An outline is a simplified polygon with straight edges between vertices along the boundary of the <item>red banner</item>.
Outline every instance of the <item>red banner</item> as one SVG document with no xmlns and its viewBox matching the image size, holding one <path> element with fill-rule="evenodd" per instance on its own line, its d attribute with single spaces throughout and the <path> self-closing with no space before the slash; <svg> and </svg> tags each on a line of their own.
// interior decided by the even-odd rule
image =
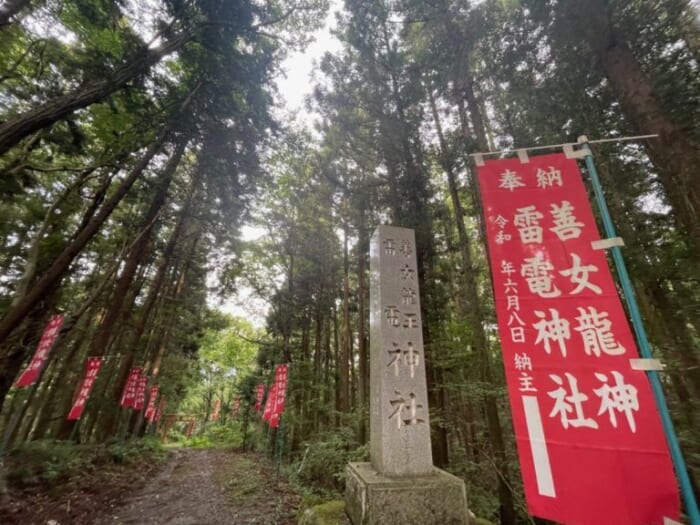
<svg viewBox="0 0 700 525">
<path fill-rule="evenodd" d="M 272 415 L 272 411 L 274 403 L 276 396 L 276 386 L 278 386 L 274 383 L 268 390 L 268 394 L 267 398 L 265 402 L 263 414 L 262 419 L 269 422 Z"/>
<path fill-rule="evenodd" d="M 120 402 L 120 406 L 129 408 L 134 406 L 137 388 L 141 371 L 141 367 L 133 367 L 130 371 L 127 380 L 125 384 Z"/>
<path fill-rule="evenodd" d="M 213 411 L 211 415 L 211 420 L 214 421 L 218 420 L 221 404 L 221 403 L 220 399 L 216 399 L 214 404 Z"/>
<path fill-rule="evenodd" d="M 284 411 L 288 374 L 288 364 L 279 364 L 275 370 L 275 383 L 274 387 L 275 391 L 273 402 L 272 412 L 270 418 L 270 426 L 277 428 L 279 425 L 281 416 Z"/>
<path fill-rule="evenodd" d="M 132 405 L 132 408 L 137 411 L 143 410 L 145 402 L 147 384 L 148 382 L 148 376 L 144 374 L 137 377 L 136 381 L 134 401 Z"/>
<path fill-rule="evenodd" d="M 86 364 L 86 369 L 84 378 L 79 392 L 67 417 L 68 420 L 78 420 L 81 416 L 88 398 L 96 380 L 98 373 L 103 361 L 103 357 L 88 357 Z"/>
<path fill-rule="evenodd" d="M 256 401 L 255 406 L 254 408 L 256 412 L 260 411 L 263 398 L 264 398 L 265 390 L 265 384 L 261 383 L 257 385 L 256 394 Z"/>
<path fill-rule="evenodd" d="M 233 418 L 237 417 L 240 408 L 241 398 L 239 395 L 235 400 L 233 406 L 232 410 L 232 414 L 231 414 Z"/>
<path fill-rule="evenodd" d="M 155 385 L 150 388 L 148 405 L 145 414 L 145 418 L 149 421 L 154 421 L 156 413 L 156 399 L 157 401 L 159 386 Z"/>
<path fill-rule="evenodd" d="M 498 321 L 513 420 L 529 513 L 563 523 L 580 525 L 627 524 L 662 524 L 664 517 L 679 519 L 679 500 L 676 482 L 656 406 L 645 372 L 632 369 L 629 360 L 639 356 L 603 250 L 595 248 L 599 235 L 576 161 L 559 154 L 531 157 L 528 164 L 515 159 L 493 160 L 479 168 Z"/>
<path fill-rule="evenodd" d="M 51 317 L 45 327 L 44 331 L 33 356 L 30 362 L 15 383 L 15 387 L 26 387 L 33 384 L 45 362 L 62 326 L 64 319 L 62 315 L 58 314 Z"/>
</svg>

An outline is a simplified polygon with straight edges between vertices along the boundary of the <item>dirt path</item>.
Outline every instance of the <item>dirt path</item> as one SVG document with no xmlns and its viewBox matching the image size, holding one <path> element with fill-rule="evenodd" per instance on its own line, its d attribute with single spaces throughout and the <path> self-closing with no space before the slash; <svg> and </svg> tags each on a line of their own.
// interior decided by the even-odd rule
<svg viewBox="0 0 700 525">
<path fill-rule="evenodd" d="M 85 473 L 84 477 L 69 480 L 63 490 L 18 493 L 8 502 L 0 504 L 0 525 L 292 525 L 296 523 L 296 512 L 301 497 L 282 480 L 276 481 L 273 469 L 269 461 L 263 456 L 220 449 L 173 449 L 169 458 L 159 466 L 146 463 L 134 463 Z"/>
<path fill-rule="evenodd" d="M 275 483 L 272 469 L 257 456 L 220 450 L 206 450 L 178 449 L 162 471 L 151 480 L 145 488 L 134 494 L 126 495 L 123 504 L 92 523 L 99 525 L 134 524 L 145 525 L 242 525 L 293 524 L 298 498 L 284 482 Z"/>
</svg>

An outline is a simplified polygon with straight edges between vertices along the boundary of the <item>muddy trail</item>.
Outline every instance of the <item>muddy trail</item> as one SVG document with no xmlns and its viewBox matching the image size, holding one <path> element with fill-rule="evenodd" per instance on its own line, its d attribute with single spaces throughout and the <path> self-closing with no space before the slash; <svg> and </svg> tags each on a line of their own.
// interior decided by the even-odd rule
<svg viewBox="0 0 700 525">
<path fill-rule="evenodd" d="M 277 480 L 271 464 L 258 455 L 218 449 L 175 449 L 160 468 L 144 476 L 115 480 L 103 486 L 80 490 L 58 498 L 42 495 L 16 502 L 2 516 L 2 523 L 49 525 L 116 525 L 120 524 L 161 525 L 290 525 L 296 523 L 296 512 L 300 498 L 282 479 Z"/>
</svg>

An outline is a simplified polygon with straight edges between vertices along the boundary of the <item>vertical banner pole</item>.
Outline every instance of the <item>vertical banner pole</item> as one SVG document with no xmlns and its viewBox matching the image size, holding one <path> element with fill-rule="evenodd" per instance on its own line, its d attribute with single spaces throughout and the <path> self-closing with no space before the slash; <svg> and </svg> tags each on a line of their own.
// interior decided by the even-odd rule
<svg viewBox="0 0 700 525">
<path fill-rule="evenodd" d="M 685 463 L 669 412 L 658 372 L 653 369 L 647 372 L 660 416 L 672 459 L 678 478 L 685 506 L 691 525 L 700 525 L 700 514 Z M 619 246 L 612 246 L 611 251 L 614 262 L 629 310 L 633 327 L 639 346 L 640 352 L 643 358 L 652 358 L 652 352 L 635 297 L 632 284 Z M 578 142 L 582 144 L 582 149 L 586 154 L 584 158 L 606 234 L 608 238 L 616 237 L 616 231 L 610 215 L 602 188 L 589 146 L 585 137 L 580 137 Z"/>
</svg>

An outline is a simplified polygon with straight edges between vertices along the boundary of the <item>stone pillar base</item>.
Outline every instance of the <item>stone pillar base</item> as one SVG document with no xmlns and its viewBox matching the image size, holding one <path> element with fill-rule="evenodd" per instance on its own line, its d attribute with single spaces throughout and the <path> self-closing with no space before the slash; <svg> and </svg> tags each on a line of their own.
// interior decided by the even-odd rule
<svg viewBox="0 0 700 525">
<path fill-rule="evenodd" d="M 435 468 L 434 473 L 430 475 L 394 478 L 385 476 L 376 471 L 370 463 L 349 463 L 346 469 L 346 489 L 345 493 L 346 511 L 353 525 L 469 525 L 469 517 L 466 498 L 466 487 L 462 480 L 442 470 Z"/>
</svg>

